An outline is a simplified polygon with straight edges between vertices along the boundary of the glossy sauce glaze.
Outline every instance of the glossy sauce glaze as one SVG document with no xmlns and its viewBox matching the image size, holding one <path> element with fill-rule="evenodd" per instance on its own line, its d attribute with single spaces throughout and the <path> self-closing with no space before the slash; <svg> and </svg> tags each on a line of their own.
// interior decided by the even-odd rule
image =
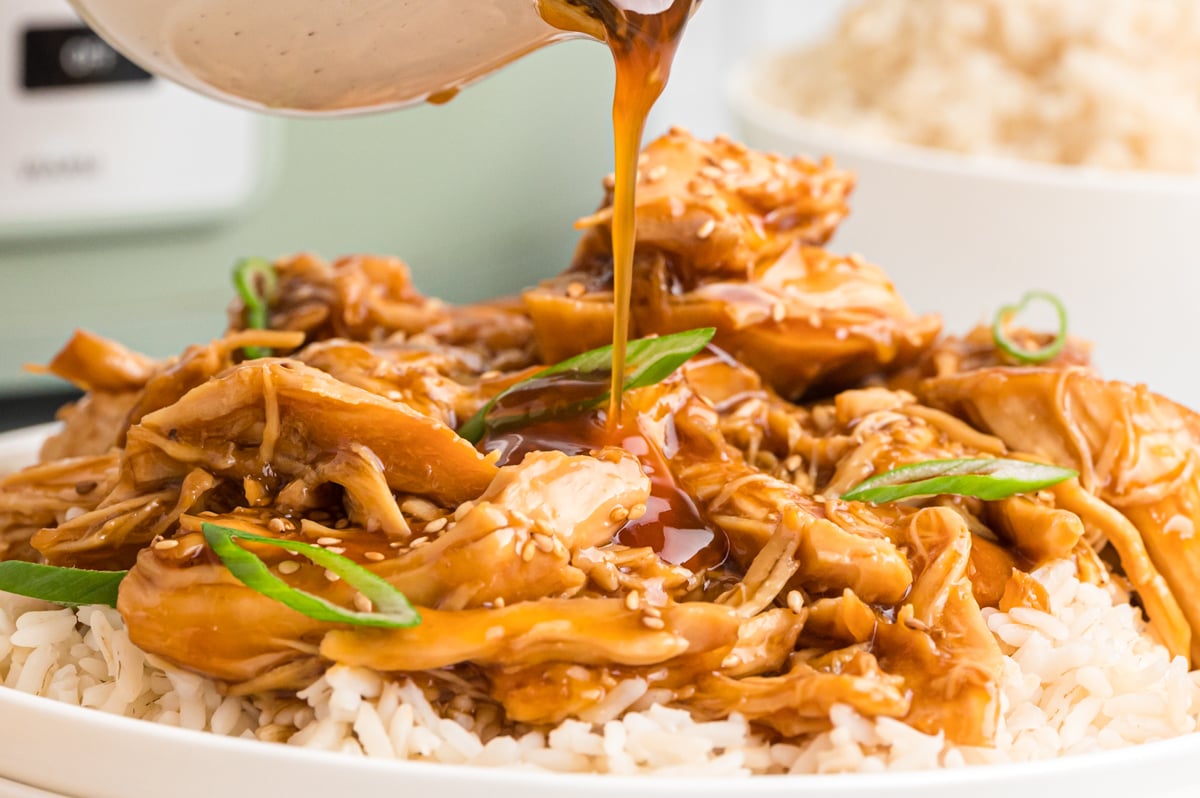
<svg viewBox="0 0 1200 798">
<path fill-rule="evenodd" d="M 615 538 L 615 542 L 632 548 L 647 547 L 654 549 L 665 561 L 697 571 L 719 567 L 728 557 L 729 544 L 725 534 L 706 525 L 692 499 L 676 484 L 662 451 L 651 436 L 641 428 L 635 414 L 627 413 L 616 426 L 608 423 L 606 410 L 598 409 L 489 432 L 479 444 L 483 452 L 498 452 L 498 466 L 519 464 L 528 453 L 539 451 L 558 451 L 571 455 L 589 454 L 608 446 L 619 447 L 637 458 L 651 485 L 650 497 L 645 506 L 632 508 L 627 520 Z M 529 409 L 546 407 L 562 397 L 553 380 L 546 380 L 537 391 L 521 391 L 520 397 Z M 517 411 L 511 394 L 502 413 Z M 577 393 L 582 382 L 568 383 L 568 388 Z M 601 395 L 602 388 L 593 393 L 593 399 Z"/>
</svg>

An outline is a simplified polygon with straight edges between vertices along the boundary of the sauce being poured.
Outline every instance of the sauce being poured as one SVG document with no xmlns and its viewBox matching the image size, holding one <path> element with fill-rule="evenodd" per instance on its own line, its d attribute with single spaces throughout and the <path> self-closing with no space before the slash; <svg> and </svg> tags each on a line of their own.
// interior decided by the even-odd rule
<svg viewBox="0 0 1200 798">
<path fill-rule="evenodd" d="M 625 378 L 625 362 L 628 333 L 636 236 L 636 188 L 638 177 L 638 160 L 646 118 L 665 87 L 676 50 L 696 0 L 674 0 L 670 8 L 661 14 L 649 16 L 626 11 L 618 24 L 606 26 L 616 68 L 616 83 L 613 111 L 615 151 L 615 182 L 613 208 L 614 307 L 613 360 L 609 419 L 619 419 Z"/>
<path fill-rule="evenodd" d="M 607 412 L 595 411 L 562 420 L 563 413 L 575 404 L 599 397 L 607 386 L 593 375 L 560 374 L 548 379 L 534 381 L 498 402 L 491 416 L 494 430 L 480 445 L 486 451 L 500 451 L 500 465 L 519 462 L 530 451 L 553 450 L 579 455 L 606 446 L 617 446 L 637 456 L 651 482 L 651 494 L 644 511 L 629 520 L 617 536 L 617 542 L 633 547 L 651 546 L 665 561 L 695 570 L 719 566 L 728 554 L 728 540 L 705 525 L 693 501 L 675 484 L 663 453 L 631 422 L 627 422 L 622 408 L 636 239 L 636 192 L 639 156 L 646 119 L 666 85 L 676 50 L 697 0 L 661 0 L 659 14 L 620 9 L 619 5 L 646 7 L 649 3 L 612 0 L 543 0 L 539 10 L 550 24 L 605 39 L 614 57 L 616 81 L 613 109 L 615 168 L 612 233 L 614 313 L 612 369 L 607 385 L 610 395 Z M 504 416 L 540 416 L 554 409 L 555 419 L 524 425 L 514 431 L 503 432 Z"/>
<path fill-rule="evenodd" d="M 636 236 L 636 188 L 638 180 L 638 160 L 647 116 L 666 86 L 676 51 L 691 15 L 700 0 L 543 0 L 539 10 L 545 19 L 553 25 L 605 39 L 613 55 L 616 77 L 613 110 L 615 157 L 612 233 L 614 313 L 613 350 L 609 412 L 610 424 L 621 418 Z M 635 9 L 645 9 L 650 6 L 664 7 L 657 13 L 642 13 Z M 586 8 L 589 14 L 582 18 L 575 9 Z"/>
</svg>

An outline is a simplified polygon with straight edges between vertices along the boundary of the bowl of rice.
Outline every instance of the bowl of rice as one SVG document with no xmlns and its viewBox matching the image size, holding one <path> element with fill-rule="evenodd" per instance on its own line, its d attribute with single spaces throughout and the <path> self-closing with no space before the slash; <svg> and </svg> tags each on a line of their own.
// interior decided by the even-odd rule
<svg viewBox="0 0 1200 798">
<path fill-rule="evenodd" d="M 726 88 L 747 143 L 792 154 L 829 155 L 858 174 L 852 219 L 838 232 L 840 248 L 869 252 L 885 261 L 917 309 L 939 308 L 951 326 L 964 327 L 986 318 L 980 286 L 1040 286 L 1061 296 L 1072 312 L 1073 328 L 1093 340 L 1105 372 L 1131 381 L 1146 381 L 1187 402 L 1200 403 L 1200 374 L 1171 367 L 1168 359 L 1146 358 L 1146 351 L 1165 340 L 1193 341 L 1192 298 L 1200 292 L 1194 226 L 1200 207 L 1200 5 L 1191 0 L 1148 3 L 1131 0 L 871 0 L 853 6 L 826 39 L 750 59 L 737 69 Z M 1109 324 L 1117 300 L 1123 323 Z"/>
</svg>

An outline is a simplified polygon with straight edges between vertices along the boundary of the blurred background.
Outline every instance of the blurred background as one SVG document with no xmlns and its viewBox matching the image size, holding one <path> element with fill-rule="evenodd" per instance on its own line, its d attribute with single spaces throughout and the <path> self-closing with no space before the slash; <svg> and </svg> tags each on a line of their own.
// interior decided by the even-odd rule
<svg viewBox="0 0 1200 798">
<path fill-rule="evenodd" d="M 419 289 L 457 302 L 512 292 L 563 269 L 572 254 L 575 219 L 591 211 L 601 199 L 600 178 L 611 170 L 611 60 L 603 46 L 579 40 L 555 45 L 505 68 L 447 104 L 354 119 L 308 120 L 268 118 L 201 98 L 139 71 L 86 33 L 63 0 L 1 0 L 0 10 L 0 212 L 0 426 L 16 427 L 44 417 L 61 401 L 63 387 L 22 370 L 23 364 L 47 361 L 75 327 L 84 327 L 162 357 L 220 334 L 230 296 L 229 271 L 236 258 L 310 250 L 330 258 L 355 251 L 396 254 L 411 264 Z M 828 35 L 848 3 L 835 0 L 706 0 L 683 44 L 671 86 L 652 119 L 651 134 L 680 123 L 702 134 L 751 133 L 751 143 L 800 150 L 823 146 L 771 135 L 746 121 L 747 111 L 728 100 L 737 94 L 735 64 Z M 913 203 L 921 192 L 907 173 L 880 176 L 892 195 L 860 189 L 855 210 L 864 220 L 837 240 L 840 249 L 861 249 L 885 267 L 919 311 L 957 307 L 950 320 L 961 330 L 1028 287 L 1077 290 L 1076 278 L 1032 287 L 1027 274 L 997 276 L 1014 258 L 1005 250 L 955 287 L 946 270 L 965 271 L 969 256 L 939 258 L 910 246 L 914 221 L 893 210 Z M 996 235 L 950 219 L 936 220 L 916 237 L 958 229 L 965 235 L 946 246 L 1000 248 L 1026 225 L 1018 214 Z M 1191 188 L 1158 200 L 1175 211 L 1169 223 L 1182 231 L 1195 208 Z M 1135 379 L 1151 377 L 1141 345 L 1117 365 Z M 1097 308 L 1082 333 L 1099 332 L 1110 309 L 1079 292 L 1074 298 Z M 1039 245 L 1061 259 L 1064 239 L 1081 239 L 1060 230 L 1047 232 Z M 1075 221 L 1100 234 L 1110 226 L 1088 209 Z M 984 202 L 979 215 L 1003 214 L 1026 201 L 1013 196 L 999 212 Z M 851 147 L 839 159 L 868 170 L 872 165 Z M 981 282 L 1004 290 L 959 302 Z M 1092 283 L 1123 279 L 1121 274 L 1097 266 Z M 1045 259 L 1020 258 L 1033 275 L 1045 274 Z M 1172 387 L 1200 396 L 1200 385 L 1190 376 Z M 1100 241 L 1103 248 L 1130 257 L 1119 242 Z M 960 207 L 963 195 L 932 188 Z M 1196 293 L 1189 282 L 1176 292 L 1192 301 Z M 1159 235 L 1135 227 L 1137 241 Z M 968 197 L 983 196 L 988 189 L 974 185 Z"/>
</svg>

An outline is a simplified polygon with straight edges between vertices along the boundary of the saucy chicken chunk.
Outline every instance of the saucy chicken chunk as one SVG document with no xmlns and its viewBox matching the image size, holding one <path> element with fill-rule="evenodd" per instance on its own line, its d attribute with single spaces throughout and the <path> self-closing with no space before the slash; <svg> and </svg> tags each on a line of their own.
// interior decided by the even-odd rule
<svg viewBox="0 0 1200 798">
<path fill-rule="evenodd" d="M 847 386 L 869 375 L 909 364 L 934 341 L 941 327 L 937 316 L 914 316 L 883 272 L 856 256 L 842 257 L 820 249 L 845 214 L 852 179 L 828 165 L 758 153 L 724 139 L 704 143 L 677 129 L 647 146 L 639 170 L 638 231 L 631 324 L 635 335 L 660 334 L 711 326 L 717 328 L 716 344 L 759 373 L 778 392 L 793 399 L 812 387 Z M 525 298 L 542 356 L 551 362 L 606 343 L 612 327 L 611 187 L 600 212 L 579 222 L 585 231 L 569 272 L 526 293 Z"/>
</svg>

